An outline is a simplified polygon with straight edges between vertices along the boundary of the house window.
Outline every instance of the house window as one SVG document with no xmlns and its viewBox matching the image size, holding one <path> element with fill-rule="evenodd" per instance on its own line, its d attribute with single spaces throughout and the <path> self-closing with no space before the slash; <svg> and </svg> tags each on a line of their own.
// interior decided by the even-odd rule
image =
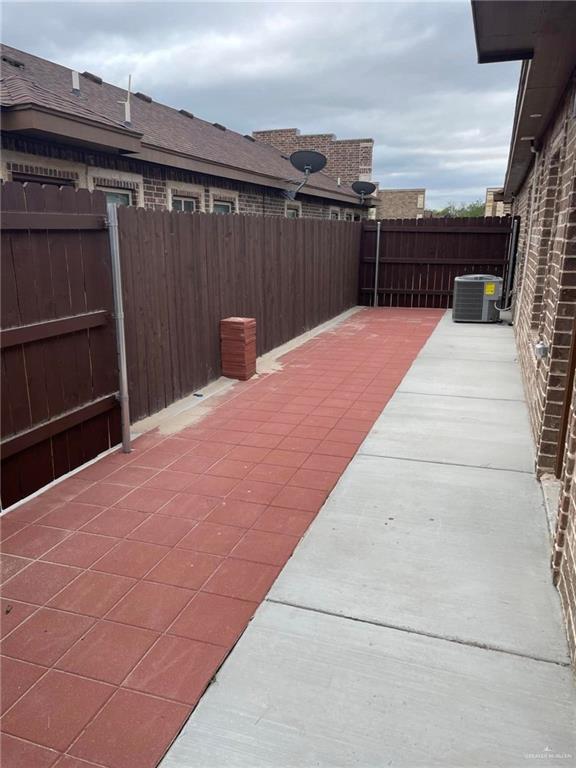
<svg viewBox="0 0 576 768">
<path fill-rule="evenodd" d="M 348 221 L 353 221 L 353 214 L 350 212 L 346 212 L 345 215 L 345 220 Z"/>
<path fill-rule="evenodd" d="M 331 208 L 329 214 L 329 218 L 332 220 L 339 220 L 340 216 L 340 213 L 338 208 Z"/>
<path fill-rule="evenodd" d="M 353 218 L 355 222 L 356 221 L 361 221 L 361 217 L 360 213 L 355 213 Z"/>
<path fill-rule="evenodd" d="M 126 191 L 103 189 L 106 199 L 106 203 L 110 205 L 110 203 L 123 206 L 128 206 L 132 205 L 132 196 L 130 191 Z"/>
<path fill-rule="evenodd" d="M 194 198 L 176 197 L 172 196 L 172 211 L 182 212 L 193 213 L 196 211 L 196 201 Z"/>
<path fill-rule="evenodd" d="M 286 203 L 286 209 L 285 214 L 287 218 L 297 219 L 301 217 L 301 207 L 300 203 Z"/>
<path fill-rule="evenodd" d="M 228 201 L 213 200 L 212 207 L 212 212 L 218 214 L 228 214 L 233 213 L 233 203 Z"/>
</svg>

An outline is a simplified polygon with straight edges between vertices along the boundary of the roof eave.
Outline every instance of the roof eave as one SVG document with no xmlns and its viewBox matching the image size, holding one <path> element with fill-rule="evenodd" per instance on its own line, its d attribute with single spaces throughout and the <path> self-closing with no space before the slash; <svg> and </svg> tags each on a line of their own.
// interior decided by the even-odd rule
<svg viewBox="0 0 576 768">
<path fill-rule="evenodd" d="M 128 153 L 138 152 L 141 145 L 141 134 L 128 128 L 118 127 L 51 109 L 32 103 L 24 103 L 2 108 L 2 130 L 8 132 L 17 132 L 41 136 L 56 137 L 79 144 L 93 146 Z"/>
<path fill-rule="evenodd" d="M 290 191 L 293 187 L 289 181 L 278 177 L 253 171 L 248 171 L 224 164 L 214 162 L 195 156 L 182 153 L 142 142 L 141 150 L 132 157 L 160 165 L 165 165 L 204 174 L 286 191 Z M 358 205 L 359 201 L 355 195 L 344 192 L 327 190 L 316 186 L 309 182 L 303 189 L 301 194 L 314 196 L 345 203 L 352 205 Z"/>
</svg>

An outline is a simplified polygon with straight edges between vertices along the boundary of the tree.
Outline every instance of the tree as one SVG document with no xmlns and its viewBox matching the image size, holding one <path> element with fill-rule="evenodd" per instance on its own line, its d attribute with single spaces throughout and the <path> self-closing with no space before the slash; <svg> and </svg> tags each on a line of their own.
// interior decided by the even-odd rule
<svg viewBox="0 0 576 768">
<path fill-rule="evenodd" d="M 465 204 L 465 203 L 456 204 L 451 201 L 445 208 L 434 211 L 434 215 L 438 217 L 447 217 L 451 218 L 456 217 L 480 217 L 484 216 L 485 204 L 481 199 Z"/>
</svg>

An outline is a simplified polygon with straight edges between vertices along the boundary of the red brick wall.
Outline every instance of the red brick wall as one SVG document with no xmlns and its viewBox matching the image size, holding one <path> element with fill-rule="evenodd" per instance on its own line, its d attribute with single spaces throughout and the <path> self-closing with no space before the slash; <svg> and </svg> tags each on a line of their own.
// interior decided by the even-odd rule
<svg viewBox="0 0 576 768">
<path fill-rule="evenodd" d="M 532 427 L 537 447 L 536 469 L 538 473 L 553 472 L 559 449 L 557 442 L 567 371 L 567 359 L 572 336 L 572 320 L 576 314 L 576 254 L 570 228 L 570 217 L 574 210 L 574 171 L 576 160 L 576 124 L 571 115 L 573 94 L 569 89 L 552 125 L 531 171 L 514 203 L 514 213 L 522 217 L 518 253 L 519 257 L 516 288 L 515 329 L 524 377 Z M 540 339 L 550 347 L 548 358 L 538 361 L 534 353 L 534 346 Z"/>
<path fill-rule="evenodd" d="M 334 134 L 320 134 L 302 135 L 298 129 L 276 129 L 272 130 L 254 131 L 253 135 L 257 140 L 271 145 L 281 152 L 286 156 L 297 150 L 310 149 L 321 152 L 327 157 L 326 173 L 335 178 L 340 178 L 342 183 L 349 184 L 359 179 L 370 180 L 372 171 L 373 139 L 349 139 L 339 140 L 335 138 Z"/>
<path fill-rule="evenodd" d="M 515 332 L 536 448 L 536 470 L 538 474 L 555 473 L 557 466 L 561 466 L 562 491 L 554 537 L 553 576 L 561 597 L 572 657 L 576 663 L 576 483 L 574 479 L 576 452 L 576 390 L 569 386 L 571 347 L 575 344 L 576 314 L 576 120 L 574 114 L 576 83 L 573 79 L 542 142 L 541 149 L 525 182 L 514 202 L 513 213 L 521 216 L 514 314 Z M 544 360 L 537 360 L 533 345 L 540 340 L 549 346 L 549 354 Z M 570 403 L 566 440 L 560 439 L 566 400 Z"/>
</svg>

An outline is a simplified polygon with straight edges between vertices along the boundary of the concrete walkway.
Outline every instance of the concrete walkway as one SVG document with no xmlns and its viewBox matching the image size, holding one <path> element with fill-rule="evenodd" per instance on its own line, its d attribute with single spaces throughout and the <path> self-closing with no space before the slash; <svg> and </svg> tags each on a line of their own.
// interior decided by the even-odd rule
<svg viewBox="0 0 576 768">
<path fill-rule="evenodd" d="M 576 765 L 576 694 L 570 669 L 558 599 L 549 577 L 549 542 L 540 489 L 532 473 L 532 446 L 511 329 L 505 326 L 454 325 L 446 315 L 440 323 L 334 490 L 163 762 L 161 768 L 278 768 L 399 766 L 403 768 L 526 766 L 529 760 L 557 760 L 559 765 Z"/>
</svg>

